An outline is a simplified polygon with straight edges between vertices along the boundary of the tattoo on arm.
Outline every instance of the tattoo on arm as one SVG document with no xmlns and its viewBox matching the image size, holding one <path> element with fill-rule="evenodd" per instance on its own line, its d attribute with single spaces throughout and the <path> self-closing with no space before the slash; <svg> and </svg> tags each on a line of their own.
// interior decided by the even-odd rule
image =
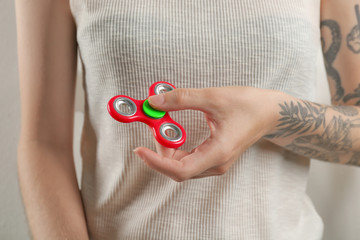
<svg viewBox="0 0 360 240">
<path fill-rule="evenodd" d="M 350 129 L 352 125 L 350 120 L 344 120 L 341 116 L 335 117 L 335 115 L 327 126 L 322 134 L 318 134 L 303 136 L 297 138 L 290 144 L 285 147 L 290 150 L 294 151 L 308 157 L 320 159 L 325 159 L 331 162 L 339 162 L 339 155 L 345 154 L 350 150 L 352 146 L 352 142 L 350 138 Z"/>
<path fill-rule="evenodd" d="M 338 72 L 332 65 L 340 49 L 342 36 L 341 37 L 340 27 L 339 25 L 336 21 L 332 20 L 325 20 L 321 22 L 320 26 L 321 28 L 326 27 L 330 29 L 332 37 L 332 40 L 330 45 L 327 49 L 327 51 L 325 51 L 326 45 L 325 40 L 322 36 L 322 43 L 324 54 L 324 59 L 327 75 L 333 80 L 335 84 L 336 90 L 335 96 L 332 96 L 333 100 L 338 101 L 342 98 L 344 94 L 344 90 L 341 84 L 341 80 L 340 76 Z"/>
<path fill-rule="evenodd" d="M 354 26 L 351 31 L 347 36 L 346 41 L 347 39 L 347 45 L 348 47 L 353 53 L 358 54 L 360 53 L 360 14 L 359 5 L 356 5 L 355 8 L 355 12 L 357 21 L 357 25 Z"/>
<path fill-rule="evenodd" d="M 355 100 L 354 106 L 360 106 L 360 84 L 354 90 L 352 93 L 345 94 L 345 90 L 342 86 L 340 74 L 338 72 L 333 66 L 333 64 L 340 49 L 342 37 L 339 24 L 335 21 L 330 19 L 322 21 L 320 26 L 321 28 L 326 27 L 330 29 L 332 38 L 330 44 L 326 43 L 324 37 L 321 38 L 324 54 L 324 60 L 327 74 L 334 82 L 335 87 L 336 91 L 334 96 L 332 96 L 332 101 L 347 103 L 351 100 Z M 358 3 L 355 7 L 355 12 L 357 23 L 352 29 L 346 38 L 348 48 L 355 54 L 360 54 L 360 9 Z"/>
<path fill-rule="evenodd" d="M 347 106 L 324 106 L 314 103 L 299 100 L 295 103 L 292 101 L 279 104 L 281 111 L 279 112 L 281 116 L 275 132 L 264 137 L 272 139 L 294 135 L 298 135 L 291 143 L 285 146 L 285 148 L 307 157 L 330 161 L 331 162 L 339 162 L 342 156 L 347 156 L 346 164 L 360 165 L 360 152 L 352 151 L 353 140 L 360 140 L 360 139 L 352 139 L 351 130 L 354 128 L 360 128 L 360 119 L 359 112 L 355 107 Z M 329 123 L 327 123 L 325 114 L 330 108 L 339 113 L 333 116 Z M 321 125 L 324 130 L 320 133 L 314 133 Z"/>
<path fill-rule="evenodd" d="M 302 101 L 295 103 L 292 100 L 289 105 L 286 101 L 284 104 L 279 104 L 282 111 L 279 112 L 282 117 L 279 119 L 279 123 L 277 126 L 277 130 L 276 132 L 266 136 L 268 138 L 286 137 L 290 136 L 294 134 L 300 134 L 311 131 L 315 131 L 317 129 L 322 125 L 324 126 L 325 122 L 325 108 L 321 108 L 321 105 L 316 104 L 312 105 L 310 103 Z"/>
<path fill-rule="evenodd" d="M 356 106 L 360 106 L 360 83 L 356 89 L 355 89 L 353 93 L 350 93 L 346 95 L 343 99 L 344 104 L 345 103 L 352 99 L 357 99 L 357 102 L 355 104 Z"/>
<path fill-rule="evenodd" d="M 360 152 L 355 152 L 352 157 L 348 163 L 350 165 L 359 165 L 360 163 Z"/>
<path fill-rule="evenodd" d="M 325 106 L 300 100 L 287 102 L 280 104 L 280 117 L 276 131 L 264 137 L 270 139 L 283 138 L 293 136 L 292 142 L 284 147 L 297 153 L 308 157 L 335 162 L 344 162 L 347 164 L 360 165 L 360 151 L 353 148 L 355 141 L 360 141 L 360 136 L 357 137 L 353 132 L 359 132 L 360 124 L 360 118 L 359 111 L 356 107 L 346 106 Z M 330 30 L 331 35 L 330 39 L 321 38 L 324 55 L 324 61 L 328 77 L 334 82 L 335 93 L 332 97 L 333 102 L 348 103 L 355 100 L 354 105 L 360 106 L 360 85 L 351 93 L 345 93 L 339 72 L 333 65 L 341 46 L 342 36 L 339 24 L 335 20 L 329 19 L 321 22 L 320 27 L 325 30 Z M 349 50 L 356 54 L 360 54 L 360 12 L 358 3 L 355 7 L 355 12 L 357 23 L 346 37 L 346 43 Z M 326 114 L 330 108 L 333 114 Z"/>
<path fill-rule="evenodd" d="M 331 106 L 332 109 L 338 112 L 343 114 L 343 115 L 352 117 L 358 115 L 359 113 L 354 107 L 350 106 Z"/>
<path fill-rule="evenodd" d="M 360 14 L 359 5 L 355 5 L 355 13 L 357 21 L 357 25 L 354 26 L 351 31 L 347 36 L 346 41 L 347 39 L 347 45 L 348 47 L 353 53 L 358 54 L 360 53 Z M 355 105 L 360 106 L 360 83 L 357 88 L 352 92 L 354 93 L 349 93 L 342 98 L 343 102 L 346 103 L 351 100 L 354 99 L 356 100 Z"/>
</svg>

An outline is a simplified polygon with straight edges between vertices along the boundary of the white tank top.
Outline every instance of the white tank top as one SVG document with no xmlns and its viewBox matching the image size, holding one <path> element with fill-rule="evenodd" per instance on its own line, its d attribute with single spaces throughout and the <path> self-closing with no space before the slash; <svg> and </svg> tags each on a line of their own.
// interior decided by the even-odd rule
<svg viewBox="0 0 360 240">
<path fill-rule="evenodd" d="M 142 146 L 155 150 L 152 134 L 144 123 L 124 123 L 116 122 L 107 112 L 107 103 L 111 97 L 122 94 L 137 99 L 146 99 L 150 84 L 164 79 L 179 88 L 200 88 L 237 85 L 280 90 L 296 97 L 314 101 L 318 52 L 321 48 L 319 24 L 320 0 L 70 0 L 71 10 L 77 24 L 77 38 L 84 75 L 83 84 L 85 92 L 85 117 L 81 147 L 83 166 L 81 191 L 90 235 L 92 240 L 141 239 L 223 239 L 320 240 L 322 235 L 323 224 L 305 191 L 309 169 L 309 159 L 297 155 L 265 140 L 261 140 L 241 155 L 226 174 L 218 177 L 211 177 L 178 183 L 151 169 L 132 152 L 135 147 Z M 210 134 L 202 112 L 190 110 L 171 112 L 171 117 L 185 128 L 188 136 L 186 142 L 180 149 L 189 151 L 204 141 Z"/>
</svg>

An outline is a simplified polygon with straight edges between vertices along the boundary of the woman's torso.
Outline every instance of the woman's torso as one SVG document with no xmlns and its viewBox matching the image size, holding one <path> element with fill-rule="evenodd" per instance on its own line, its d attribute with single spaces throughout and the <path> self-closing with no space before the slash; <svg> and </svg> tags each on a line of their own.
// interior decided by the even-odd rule
<svg viewBox="0 0 360 240">
<path fill-rule="evenodd" d="M 319 25 L 319 0 L 221 0 L 146 0 L 70 0 L 71 8 L 77 24 L 77 38 L 84 74 L 84 86 L 86 101 L 82 145 L 83 168 L 82 193 L 89 230 L 93 239 L 291 239 L 321 239 L 322 223 L 305 192 L 310 160 L 296 155 L 262 139 L 242 154 L 225 175 L 177 183 L 147 167 L 132 151 L 135 147 L 144 146 L 154 149 L 152 135 L 143 123 L 122 124 L 113 120 L 107 112 L 106 105 L 111 97 L 121 94 L 140 99 L 147 98 L 148 88 L 153 82 L 163 80 L 170 82 L 179 88 L 199 88 L 236 85 L 280 90 L 302 99 L 313 100 L 316 80 L 316 62 L 320 48 Z M 188 139 L 181 149 L 190 150 L 201 143 L 210 134 L 201 112 L 186 110 L 171 113 L 172 118 L 187 130 Z"/>
</svg>

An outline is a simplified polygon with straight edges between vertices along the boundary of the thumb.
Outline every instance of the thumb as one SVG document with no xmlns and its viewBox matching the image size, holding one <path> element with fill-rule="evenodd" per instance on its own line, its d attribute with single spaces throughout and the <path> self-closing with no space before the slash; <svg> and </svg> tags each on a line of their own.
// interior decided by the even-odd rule
<svg viewBox="0 0 360 240">
<path fill-rule="evenodd" d="M 171 91 L 157 95 L 150 96 L 148 100 L 150 105 L 154 108 L 158 110 L 167 111 L 190 109 L 198 110 L 207 112 L 208 108 L 208 103 L 205 94 L 205 89 L 181 88 L 175 89 Z"/>
</svg>

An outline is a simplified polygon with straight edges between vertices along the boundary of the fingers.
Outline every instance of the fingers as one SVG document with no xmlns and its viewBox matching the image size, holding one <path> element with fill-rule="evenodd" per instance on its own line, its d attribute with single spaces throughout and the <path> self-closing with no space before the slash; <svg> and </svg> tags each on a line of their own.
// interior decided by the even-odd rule
<svg viewBox="0 0 360 240">
<path fill-rule="evenodd" d="M 151 168 L 161 173 L 162 173 L 176 181 L 180 181 L 179 177 L 179 173 L 180 169 L 183 169 L 183 164 L 181 161 L 175 160 L 171 158 L 165 157 L 163 157 L 149 149 L 144 147 L 139 147 L 134 150 L 134 151 L 138 157 L 139 157 Z"/>
<path fill-rule="evenodd" d="M 236 159 L 236 157 L 234 156 L 224 164 L 222 165 L 216 166 L 206 170 L 206 171 L 200 174 L 193 177 L 192 178 L 192 179 L 196 179 L 201 178 L 215 176 L 221 176 L 225 174 L 230 168 Z"/>
<path fill-rule="evenodd" d="M 190 154 L 186 155 L 182 158 L 178 160 L 172 158 L 161 156 L 154 152 L 149 149 L 142 147 L 136 149 L 135 152 L 148 166 L 158 171 L 179 182 L 184 181 L 188 179 L 193 178 L 203 173 L 208 169 L 213 168 L 219 165 L 223 165 L 231 157 L 224 153 L 225 148 L 219 144 L 216 139 L 212 138 L 208 138 L 205 142 L 198 147 Z M 220 172 L 219 174 L 224 174 Z"/>
<path fill-rule="evenodd" d="M 173 158 L 174 152 L 175 154 L 176 149 L 170 148 L 165 147 L 160 144 L 154 139 L 155 144 L 156 146 L 156 150 L 158 154 L 162 157 L 166 157 Z"/>
<path fill-rule="evenodd" d="M 164 111 L 170 111 L 188 109 L 198 110 L 202 111 L 207 112 L 211 110 L 211 105 L 209 99 L 208 92 L 212 90 L 208 89 L 200 89 L 180 88 L 163 94 L 155 95 L 149 97 L 149 101 L 150 105 L 156 109 Z"/>
<path fill-rule="evenodd" d="M 205 174 L 209 169 L 215 168 L 226 163 L 230 157 L 231 152 L 227 150 L 228 148 L 221 143 L 216 138 L 210 137 L 203 143 L 195 149 L 194 148 L 193 153 L 185 157 L 181 160 L 184 164 L 184 166 L 188 166 L 188 170 L 192 173 L 185 179 L 192 178 L 201 174 Z"/>
<path fill-rule="evenodd" d="M 156 148 L 156 152 L 162 157 L 167 157 L 172 158 L 178 160 L 189 154 L 188 152 L 180 150 L 173 148 L 168 148 L 162 145 L 154 138 L 152 138 L 155 144 Z M 150 131 L 152 130 L 151 127 L 148 126 Z"/>
<path fill-rule="evenodd" d="M 155 143 L 157 153 L 162 157 L 168 157 L 172 158 L 172 157 L 174 154 L 176 149 L 164 147 L 163 145 L 159 144 L 159 143 L 154 137 L 152 138 L 154 143 Z M 152 129 L 149 125 L 148 127 L 151 132 L 152 130 Z"/>
</svg>

